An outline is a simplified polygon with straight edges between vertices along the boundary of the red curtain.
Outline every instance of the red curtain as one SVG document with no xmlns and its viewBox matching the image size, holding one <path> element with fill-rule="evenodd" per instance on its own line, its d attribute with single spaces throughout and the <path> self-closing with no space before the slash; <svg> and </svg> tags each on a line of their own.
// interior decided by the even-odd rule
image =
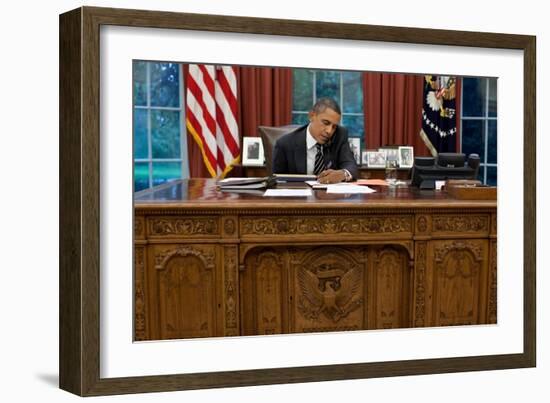
<svg viewBox="0 0 550 403">
<path fill-rule="evenodd" d="M 291 123 L 292 92 L 292 69 L 288 68 L 254 67 L 237 67 L 238 101 L 238 122 L 240 136 L 258 136 L 258 125 L 285 125 Z M 204 164 L 200 150 L 191 135 L 187 133 L 187 139 L 190 177 L 210 177 Z M 240 170 L 233 169 L 228 176 L 241 175 Z M 187 65 L 184 65 L 184 75 L 187 75 Z M 184 91 L 186 92 L 186 85 Z"/>
<path fill-rule="evenodd" d="M 424 146 L 419 134 L 421 123 L 423 76 L 415 75 L 380 73 L 364 73 L 363 78 L 365 129 L 366 148 L 373 149 L 388 145 L 412 145 L 415 149 L 415 155 L 427 155 L 428 149 Z"/>
<path fill-rule="evenodd" d="M 365 133 L 366 148 L 373 149 L 388 145 L 412 145 L 416 156 L 427 156 L 431 155 L 420 136 L 424 76 L 420 75 L 397 74 L 393 73 L 364 73 L 363 78 Z M 460 126 L 460 98 L 461 80 L 457 80 L 457 133 L 459 133 Z M 459 136 L 456 135 L 457 149 L 459 151 Z"/>
<path fill-rule="evenodd" d="M 292 68 L 282 68 L 240 67 L 239 78 L 239 127 L 241 136 L 258 136 L 258 125 L 275 126 L 291 124 L 292 92 Z"/>
</svg>

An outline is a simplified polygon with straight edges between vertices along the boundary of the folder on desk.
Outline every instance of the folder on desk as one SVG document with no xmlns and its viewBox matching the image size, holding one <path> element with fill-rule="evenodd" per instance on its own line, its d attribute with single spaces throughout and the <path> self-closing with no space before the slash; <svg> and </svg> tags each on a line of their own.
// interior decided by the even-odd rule
<svg viewBox="0 0 550 403">
<path fill-rule="evenodd" d="M 315 175 L 299 174 L 274 174 L 272 175 L 276 180 L 278 182 L 300 182 L 313 181 L 317 180 L 317 176 Z"/>
<path fill-rule="evenodd" d="M 221 180 L 216 183 L 220 190 L 243 189 L 266 189 L 272 187 L 276 184 L 276 180 L 272 175 L 267 177 L 250 177 L 248 178 L 244 177 L 226 178 Z"/>
</svg>

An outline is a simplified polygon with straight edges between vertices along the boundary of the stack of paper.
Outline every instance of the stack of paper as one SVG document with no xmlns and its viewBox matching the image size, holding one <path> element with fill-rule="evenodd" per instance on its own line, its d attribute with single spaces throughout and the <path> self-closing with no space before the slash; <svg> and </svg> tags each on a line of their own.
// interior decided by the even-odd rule
<svg viewBox="0 0 550 403">
<path fill-rule="evenodd" d="M 336 184 L 327 185 L 326 192 L 328 193 L 349 194 L 358 193 L 356 194 L 363 193 L 372 193 L 377 191 L 367 186 L 363 186 L 351 184 L 343 183 Z"/>
<path fill-rule="evenodd" d="M 264 196 L 296 196 L 305 197 L 313 195 L 311 189 L 269 189 L 265 191 Z"/>
<path fill-rule="evenodd" d="M 338 193 L 342 194 L 359 193 L 372 193 L 377 191 L 365 185 L 361 185 L 357 182 L 344 182 L 333 184 L 322 184 L 317 181 L 306 181 L 306 183 L 314 189 L 326 189 L 326 193 Z"/>
</svg>

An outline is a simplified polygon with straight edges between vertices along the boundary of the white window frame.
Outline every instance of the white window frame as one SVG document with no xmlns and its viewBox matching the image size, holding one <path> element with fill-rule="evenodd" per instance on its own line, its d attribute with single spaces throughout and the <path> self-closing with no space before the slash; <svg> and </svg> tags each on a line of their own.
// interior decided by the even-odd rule
<svg viewBox="0 0 550 403">
<path fill-rule="evenodd" d="M 182 63 L 174 63 L 178 65 L 179 83 L 179 105 L 176 107 L 165 107 L 151 106 L 151 87 L 150 76 L 152 63 L 165 63 L 154 61 L 144 61 L 146 64 L 146 79 L 147 97 L 145 106 L 133 105 L 134 111 L 138 109 L 148 111 L 147 116 L 147 138 L 148 154 L 147 158 L 134 158 L 134 164 L 141 163 L 148 163 L 149 184 L 148 189 L 153 188 L 153 162 L 179 162 L 181 165 L 181 178 L 189 178 L 189 165 L 187 155 L 187 139 L 185 107 L 184 81 L 183 68 Z M 151 121 L 151 110 L 159 110 L 176 111 L 180 112 L 180 120 L 179 124 L 180 136 L 180 154 L 179 158 L 170 158 L 164 159 L 160 158 L 152 158 L 152 144 Z"/>
<path fill-rule="evenodd" d="M 467 120 L 474 121 L 483 121 L 483 136 L 484 154 L 482 160 L 486 162 L 480 162 L 480 170 L 482 170 L 482 181 L 485 185 L 487 182 L 487 168 L 494 167 L 497 171 L 497 182 L 498 180 L 498 159 L 496 163 L 488 163 L 488 151 L 489 143 L 488 139 L 489 131 L 489 122 L 494 120 L 497 124 L 497 142 L 498 140 L 498 104 L 497 107 L 496 117 L 489 116 L 490 80 L 497 78 L 490 77 L 473 77 L 479 79 L 484 78 L 486 87 L 484 103 L 485 105 L 484 116 L 480 116 L 476 117 L 470 116 L 465 117 L 463 113 L 464 109 L 464 84 L 461 85 L 461 113 L 460 120 L 461 118 L 460 133 L 460 148 L 462 152 L 463 131 L 463 121 Z"/>
<path fill-rule="evenodd" d="M 344 71 L 332 70 L 334 72 L 338 73 L 340 82 L 339 88 L 340 94 L 340 100 L 339 104 L 342 111 L 342 119 L 346 116 L 358 116 L 363 117 L 365 112 L 343 112 L 345 103 L 344 94 L 344 88 L 343 75 Z M 311 86 L 312 84 L 312 100 L 311 105 L 314 105 L 317 100 L 316 83 L 318 70 L 312 69 L 307 69 L 313 72 Z M 301 110 L 296 110 L 292 109 L 292 114 L 308 114 L 309 110 L 305 111 Z M 363 132 L 353 136 L 350 133 L 350 137 L 364 138 L 365 121 L 363 127 Z M 364 103 L 361 107 L 364 108 Z"/>
</svg>

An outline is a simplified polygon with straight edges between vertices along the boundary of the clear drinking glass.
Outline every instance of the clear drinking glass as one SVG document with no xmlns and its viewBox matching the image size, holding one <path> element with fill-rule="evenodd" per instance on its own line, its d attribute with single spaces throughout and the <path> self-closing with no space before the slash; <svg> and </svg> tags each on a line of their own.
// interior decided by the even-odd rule
<svg viewBox="0 0 550 403">
<path fill-rule="evenodd" d="M 389 186 L 394 187 L 392 186 L 396 186 L 397 182 L 397 161 L 393 160 L 389 160 L 391 161 L 386 161 L 385 174 L 385 178 Z"/>
</svg>

